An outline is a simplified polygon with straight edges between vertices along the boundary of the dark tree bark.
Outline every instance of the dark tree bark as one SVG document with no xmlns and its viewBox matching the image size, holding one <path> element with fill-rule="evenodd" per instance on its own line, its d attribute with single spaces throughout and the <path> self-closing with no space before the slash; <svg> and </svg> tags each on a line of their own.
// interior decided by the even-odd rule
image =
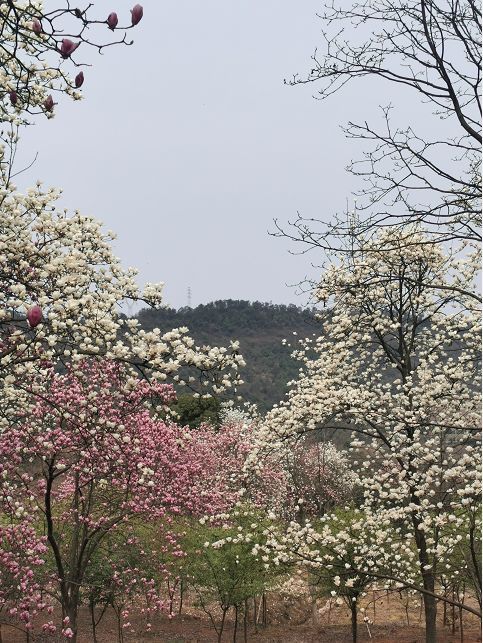
<svg viewBox="0 0 483 643">
<path fill-rule="evenodd" d="M 222 607 L 222 617 L 219 629 L 217 632 L 217 639 L 218 643 L 222 643 L 222 638 L 225 624 L 227 609 L 228 611 L 228 607 L 224 607 L 223 609 Z"/>
<path fill-rule="evenodd" d="M 357 606 L 357 601 L 351 600 L 350 604 L 351 616 L 351 623 L 352 639 L 353 643 L 357 643 L 358 633 L 358 629 Z"/>
<path fill-rule="evenodd" d="M 233 639 L 233 643 L 236 643 L 237 639 L 238 621 L 239 609 L 238 605 L 234 605 L 235 617 L 234 622 Z"/>
<path fill-rule="evenodd" d="M 243 627 L 244 639 L 244 643 L 247 643 L 248 639 L 248 599 L 245 599 L 244 604 L 244 614 Z"/>
<path fill-rule="evenodd" d="M 91 620 L 91 624 L 93 640 L 93 643 L 98 643 L 97 640 L 96 624 L 95 615 L 95 605 L 94 601 L 90 600 L 89 603 L 89 608 Z"/>
</svg>

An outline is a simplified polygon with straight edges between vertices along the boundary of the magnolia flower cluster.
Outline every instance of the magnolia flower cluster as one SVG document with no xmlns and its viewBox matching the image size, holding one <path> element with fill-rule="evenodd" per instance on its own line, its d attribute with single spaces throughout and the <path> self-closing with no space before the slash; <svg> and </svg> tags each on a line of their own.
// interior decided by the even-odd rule
<svg viewBox="0 0 483 643">
<path fill-rule="evenodd" d="M 25 123 L 25 114 L 43 112 L 49 117 L 53 115 L 56 94 L 65 94 L 76 100 L 82 98 L 79 90 L 84 83 L 84 71 L 74 71 L 81 64 L 77 54 L 79 47 L 92 47 L 100 52 L 107 46 L 115 44 L 130 44 L 126 38 L 126 31 L 136 26 L 143 17 L 143 7 L 137 4 L 128 12 L 121 16 L 121 25 L 116 11 L 104 16 L 92 16 L 92 5 L 83 10 L 72 8 L 68 2 L 54 9 L 46 7 L 43 2 L 36 0 L 14 0 L 0 4 L 0 23 L 2 27 L 2 46 L 0 50 L 0 121 L 16 124 Z M 112 31 L 119 30 L 125 33 L 117 41 L 107 40 L 108 29 Z"/>
<path fill-rule="evenodd" d="M 42 594 L 42 588 L 35 577 L 35 570 L 44 564 L 47 550 L 45 539 L 39 538 L 34 528 L 26 522 L 0 527 L 0 608 L 9 618 L 18 618 L 28 630 L 31 626 L 31 619 L 41 612 L 51 613 L 52 607 L 46 603 Z M 55 633 L 56 628 L 50 622 L 47 627 Z"/>
</svg>

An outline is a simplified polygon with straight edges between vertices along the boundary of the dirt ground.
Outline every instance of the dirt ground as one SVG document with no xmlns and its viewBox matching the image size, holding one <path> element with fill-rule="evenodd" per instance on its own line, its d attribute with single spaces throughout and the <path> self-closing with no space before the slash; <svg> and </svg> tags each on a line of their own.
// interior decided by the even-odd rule
<svg viewBox="0 0 483 643">
<path fill-rule="evenodd" d="M 345 605 L 336 606 L 332 601 L 320 600 L 315 608 L 302 601 L 285 600 L 272 596 L 268 603 L 268 626 L 254 628 L 252 617 L 247 629 L 247 642 L 252 643 L 352 643 L 349 611 Z M 366 614 L 373 622 L 367 628 L 361 614 L 358 640 L 363 643 L 424 643 L 424 631 L 421 620 L 422 614 L 419 600 L 408 600 L 393 596 L 371 594 L 365 601 Z M 207 616 L 188 604 L 185 614 L 170 619 L 166 616 L 159 616 L 152 619 L 152 632 L 145 632 L 141 619 L 132 619 L 132 628 L 124 630 L 124 643 L 217 643 L 217 637 Z M 440 627 L 438 643 L 476 643 L 481 641 L 479 621 L 470 614 L 466 613 L 463 620 L 464 632 L 461 638 L 457 612 L 454 635 L 451 626 L 451 610 L 447 615 L 450 624 L 442 626 L 443 612 L 440 608 Z M 112 611 L 107 613 L 98 628 L 98 643 L 118 643 L 116 616 Z M 78 643 L 92 643 L 89 615 L 85 609 L 80 612 Z M 25 634 L 3 624 L 2 630 L 3 636 L 1 643 L 15 643 L 26 642 Z M 232 643 L 235 639 L 232 619 L 227 621 L 222 643 Z M 30 643 L 54 643 L 67 639 L 38 635 L 30 637 Z M 243 627 L 241 622 L 236 640 L 240 643 L 244 642 Z"/>
</svg>

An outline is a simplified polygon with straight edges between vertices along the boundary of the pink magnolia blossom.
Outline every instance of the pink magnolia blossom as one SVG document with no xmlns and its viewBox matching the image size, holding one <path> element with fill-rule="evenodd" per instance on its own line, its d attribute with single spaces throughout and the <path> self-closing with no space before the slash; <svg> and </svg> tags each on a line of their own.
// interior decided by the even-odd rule
<svg viewBox="0 0 483 643">
<path fill-rule="evenodd" d="M 199 433 L 160 418 L 158 409 L 166 408 L 176 397 L 171 385 L 135 380 L 125 367 L 115 362 L 87 360 L 68 367 L 65 374 L 56 373 L 54 369 L 35 380 L 22 382 L 22 390 L 33 398 L 28 416 L 12 424 L 8 432 L 0 432 L 0 469 L 7 474 L 0 479 L 0 508 L 5 515 L 13 517 L 45 515 L 54 522 L 54 534 L 63 532 L 63 525 L 69 525 L 71 537 L 65 537 L 57 542 L 63 564 L 56 569 L 54 583 L 59 583 L 65 612 L 70 618 L 69 628 L 76 633 L 76 613 L 85 567 L 78 560 L 75 568 L 80 570 L 77 576 L 66 576 L 67 561 L 81 555 L 75 545 L 84 528 L 91 556 L 108 535 L 118 530 L 125 532 L 131 521 L 142 520 L 146 523 L 172 520 L 176 516 L 201 516 L 212 511 L 219 512 L 236 500 L 234 484 L 220 474 L 220 465 L 226 461 L 225 452 L 220 448 L 212 455 L 217 431 L 206 427 Z M 222 443 L 227 449 L 234 440 L 227 434 Z M 91 499 L 89 503 L 80 502 L 87 490 Z M 210 442 L 203 443 L 209 434 Z"/>
<path fill-rule="evenodd" d="M 84 81 L 84 73 L 81 71 L 76 75 L 75 80 L 75 86 L 76 88 L 80 88 L 83 85 Z"/>
<path fill-rule="evenodd" d="M 79 43 L 75 43 L 69 39 L 68 38 L 64 38 L 61 43 L 60 52 L 63 58 L 67 58 L 71 56 L 74 51 L 76 50 L 79 45 Z"/>
<path fill-rule="evenodd" d="M 34 305 L 28 310 L 27 315 L 27 319 L 29 324 L 32 329 L 39 325 L 42 319 L 42 310 L 38 305 Z"/>
<path fill-rule="evenodd" d="M 8 613 L 10 617 L 18 617 L 26 626 L 30 624 L 33 617 L 43 610 L 49 607 L 43 600 L 40 586 L 35 579 L 35 571 L 44 565 L 44 558 L 47 551 L 44 538 L 37 536 L 36 532 L 28 519 L 22 519 L 9 526 L 0 526 L 0 611 Z M 4 498 L 5 508 L 8 512 L 8 500 Z"/>
<path fill-rule="evenodd" d="M 35 34 L 39 35 L 42 31 L 42 26 L 40 20 L 36 18 L 34 18 L 31 25 L 32 30 Z"/>
<path fill-rule="evenodd" d="M 32 399 L 28 414 L 12 423 L 8 431 L 0 432 L 0 468 L 6 475 L 0 478 L 0 510 L 7 517 L 26 520 L 42 514 L 53 522 L 53 539 L 62 532 L 63 537 L 55 541 L 61 563 L 54 561 L 55 570 L 50 577 L 50 589 L 62 595 L 64 613 L 71 619 L 63 624 L 65 637 L 69 628 L 76 637 L 79 591 L 88 591 L 90 568 L 78 557 L 83 555 L 76 544 L 81 537 L 87 539 L 86 549 L 92 557 L 105 555 L 99 548 L 107 539 L 115 547 L 125 547 L 130 556 L 112 551 L 112 558 L 102 562 L 111 579 L 110 590 L 131 605 L 142 599 L 146 616 L 166 607 L 172 614 L 175 588 L 179 582 L 165 566 L 167 558 L 182 562 L 185 556 L 176 528 L 180 519 L 187 520 L 230 511 L 239 499 L 239 487 L 244 483 L 250 498 L 257 506 L 263 507 L 265 499 L 285 488 L 275 462 L 270 462 L 250 484 L 244 480 L 243 466 L 252 441 L 252 428 L 243 423 L 225 422 L 218 429 L 204 424 L 195 431 L 166 419 L 167 407 L 176 399 L 172 385 L 136 379 L 126 367 L 114 361 L 87 359 L 69 366 L 62 375 L 46 365 L 36 379 L 18 382 L 19 388 Z M 154 580 L 160 572 L 165 573 L 169 600 L 165 601 L 160 593 L 165 590 Z M 144 525 L 142 543 L 136 528 L 140 522 Z M 51 540 L 41 542 L 42 547 L 55 547 Z M 129 624 L 129 610 L 123 616 L 123 624 Z M 26 619 L 30 621 L 30 611 L 23 605 Z M 127 559 L 136 560 L 136 566 L 130 567 Z M 67 574 L 72 562 L 75 574 Z M 87 492 L 90 500 L 87 504 L 83 501 Z M 0 569 L 2 548 L 0 541 Z"/>
<path fill-rule="evenodd" d="M 108 27 L 113 31 L 116 27 L 118 23 L 118 18 L 117 13 L 113 12 L 111 12 L 108 17 L 107 20 Z"/>
<path fill-rule="evenodd" d="M 131 11 L 131 22 L 133 26 L 137 25 L 141 20 L 143 16 L 143 8 L 140 4 L 136 4 Z"/>
<path fill-rule="evenodd" d="M 51 112 L 53 110 L 54 104 L 54 100 L 52 96 L 53 95 L 49 95 L 43 104 L 45 109 L 47 112 Z"/>
</svg>

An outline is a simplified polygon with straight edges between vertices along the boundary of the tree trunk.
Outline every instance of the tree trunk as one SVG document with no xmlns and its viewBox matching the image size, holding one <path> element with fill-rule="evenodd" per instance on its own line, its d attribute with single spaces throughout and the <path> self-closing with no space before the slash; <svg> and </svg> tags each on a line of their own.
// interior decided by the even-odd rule
<svg viewBox="0 0 483 643">
<path fill-rule="evenodd" d="M 220 630 L 217 632 L 218 636 L 218 643 L 222 643 L 222 638 L 224 627 L 227 609 L 228 608 L 221 608 L 223 609 L 222 618 L 220 625 Z"/>
<path fill-rule="evenodd" d="M 69 618 L 69 622 L 67 626 L 72 630 L 73 634 L 70 639 L 71 643 L 77 643 L 77 628 L 78 605 L 77 595 L 75 592 L 69 603 L 65 608 L 66 616 L 70 617 Z"/>
<path fill-rule="evenodd" d="M 183 604 L 185 588 L 185 585 L 183 580 L 181 580 L 180 585 L 180 601 L 178 611 L 178 615 L 181 615 L 182 613 Z"/>
<path fill-rule="evenodd" d="M 234 606 L 235 612 L 234 628 L 233 635 L 233 643 L 236 643 L 237 639 L 238 619 L 238 610 L 239 612 L 238 605 L 237 605 Z"/>
<path fill-rule="evenodd" d="M 420 571 L 424 589 L 430 592 L 434 593 L 435 589 L 435 582 L 434 575 L 428 555 L 426 538 L 423 531 L 419 529 L 421 522 L 417 516 L 413 515 L 413 522 L 415 541 L 418 548 Z M 425 639 L 426 643 L 436 643 L 436 630 L 437 602 L 435 597 L 425 593 L 423 596 L 425 619 L 425 628 L 426 634 Z M 419 504 L 419 498 L 412 496 L 416 504 Z"/>
<path fill-rule="evenodd" d="M 247 643 L 248 639 L 248 599 L 245 599 L 244 604 L 244 618 L 243 625 L 244 643 Z"/>
<path fill-rule="evenodd" d="M 433 596 L 424 595 L 423 600 L 424 604 L 426 635 L 425 639 L 426 643 L 436 643 L 436 623 L 437 609 L 436 600 Z M 429 590 L 434 592 L 434 587 Z"/>
<path fill-rule="evenodd" d="M 453 601 L 452 607 L 452 633 L 454 636 L 456 629 L 455 631 L 456 615 L 455 606 Z M 452 600 L 454 601 L 455 599 L 455 593 L 454 588 L 453 586 L 452 596 Z"/>
<path fill-rule="evenodd" d="M 92 633 L 93 639 L 93 643 L 98 643 L 97 638 L 96 630 L 95 611 L 95 605 L 93 601 L 91 601 L 93 600 L 89 601 L 89 608 L 91 619 Z"/>
<path fill-rule="evenodd" d="M 253 598 L 253 605 L 254 623 L 255 633 L 258 633 L 258 616 L 257 603 L 257 599 L 255 595 Z"/>
<path fill-rule="evenodd" d="M 123 643 L 124 639 L 123 634 L 122 622 L 121 615 L 121 610 L 117 611 L 116 612 L 117 617 L 118 633 L 118 643 Z"/>
<path fill-rule="evenodd" d="M 352 639 L 353 643 L 357 643 L 357 629 L 358 625 L 357 620 L 357 601 L 351 600 L 350 606 L 351 612 L 351 621 L 352 635 Z"/>
</svg>

